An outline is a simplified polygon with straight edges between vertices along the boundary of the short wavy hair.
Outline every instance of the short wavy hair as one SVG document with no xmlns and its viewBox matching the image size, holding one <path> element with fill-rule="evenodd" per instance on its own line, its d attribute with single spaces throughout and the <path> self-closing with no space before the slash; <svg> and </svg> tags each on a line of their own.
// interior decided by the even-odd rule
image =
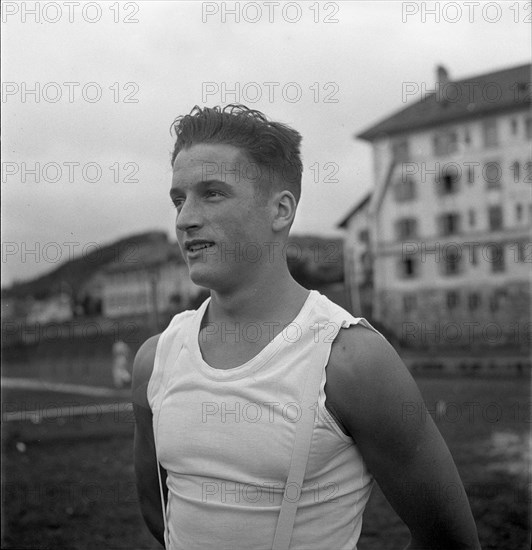
<svg viewBox="0 0 532 550">
<path fill-rule="evenodd" d="M 268 120 L 264 114 L 240 104 L 231 104 L 224 107 L 217 106 L 212 108 L 195 106 L 189 114 L 176 118 L 171 128 L 175 133 L 176 139 L 171 161 L 172 167 L 178 152 L 200 143 L 217 144 L 227 144 L 240 148 L 261 170 L 260 174 L 269 173 L 269 186 L 265 182 L 266 177 L 261 178 L 262 191 L 269 193 L 273 188 L 286 189 L 293 193 L 296 201 L 300 200 L 302 173 L 303 169 L 300 150 L 301 136 L 297 131 L 285 124 Z"/>
</svg>

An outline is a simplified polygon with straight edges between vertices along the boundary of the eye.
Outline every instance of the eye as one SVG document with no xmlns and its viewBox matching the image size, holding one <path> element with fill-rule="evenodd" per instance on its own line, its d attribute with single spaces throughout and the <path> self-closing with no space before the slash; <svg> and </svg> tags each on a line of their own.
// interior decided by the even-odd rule
<svg viewBox="0 0 532 550">
<path fill-rule="evenodd" d="M 182 207 L 184 200 L 183 198 L 173 198 L 171 201 L 173 206 L 177 209 Z"/>
<path fill-rule="evenodd" d="M 205 193 L 206 198 L 207 197 L 220 197 L 224 195 L 219 191 L 215 190 L 210 190 Z"/>
</svg>

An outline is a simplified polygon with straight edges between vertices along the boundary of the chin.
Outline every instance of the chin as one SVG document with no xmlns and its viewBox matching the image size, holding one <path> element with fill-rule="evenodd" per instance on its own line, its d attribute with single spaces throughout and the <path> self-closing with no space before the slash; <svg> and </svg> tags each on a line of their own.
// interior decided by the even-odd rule
<svg viewBox="0 0 532 550">
<path fill-rule="evenodd" d="M 214 268 L 212 265 L 200 264 L 196 264 L 189 267 L 189 276 L 193 283 L 199 286 L 215 291 L 227 291 L 230 286 L 235 284 L 237 277 L 230 272 Z"/>
<path fill-rule="evenodd" d="M 210 265 L 196 263 L 189 267 L 189 275 L 192 282 L 196 285 L 211 289 L 216 286 L 216 282 L 220 283 L 223 278 L 223 275 L 219 273 Z"/>
</svg>

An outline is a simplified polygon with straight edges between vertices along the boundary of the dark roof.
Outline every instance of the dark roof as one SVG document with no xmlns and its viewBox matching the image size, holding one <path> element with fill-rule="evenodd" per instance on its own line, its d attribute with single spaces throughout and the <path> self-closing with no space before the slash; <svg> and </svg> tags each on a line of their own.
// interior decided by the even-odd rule
<svg viewBox="0 0 532 550">
<path fill-rule="evenodd" d="M 366 206 L 371 199 L 372 195 L 372 191 L 370 191 L 360 200 L 342 220 L 342 221 L 337 224 L 337 227 L 342 228 L 346 227 L 348 222 L 352 216 L 356 214 L 360 210 Z"/>
<path fill-rule="evenodd" d="M 381 136 L 394 134 L 480 116 L 484 116 L 498 112 L 522 109 L 531 103 L 530 80 L 532 65 L 524 64 L 518 66 L 456 81 L 451 81 L 447 84 L 438 86 L 439 93 L 427 94 L 420 100 L 388 117 L 355 136 L 370 141 Z M 426 89 L 435 89 L 436 85 L 427 85 Z"/>
</svg>

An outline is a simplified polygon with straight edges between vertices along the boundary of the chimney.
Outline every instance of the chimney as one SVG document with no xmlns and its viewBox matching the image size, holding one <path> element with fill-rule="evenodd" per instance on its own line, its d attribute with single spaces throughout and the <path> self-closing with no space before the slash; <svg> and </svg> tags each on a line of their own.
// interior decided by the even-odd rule
<svg viewBox="0 0 532 550">
<path fill-rule="evenodd" d="M 442 86 L 444 86 L 449 83 L 450 79 L 448 73 L 446 69 L 443 65 L 438 65 L 436 69 L 436 82 Z"/>
</svg>

